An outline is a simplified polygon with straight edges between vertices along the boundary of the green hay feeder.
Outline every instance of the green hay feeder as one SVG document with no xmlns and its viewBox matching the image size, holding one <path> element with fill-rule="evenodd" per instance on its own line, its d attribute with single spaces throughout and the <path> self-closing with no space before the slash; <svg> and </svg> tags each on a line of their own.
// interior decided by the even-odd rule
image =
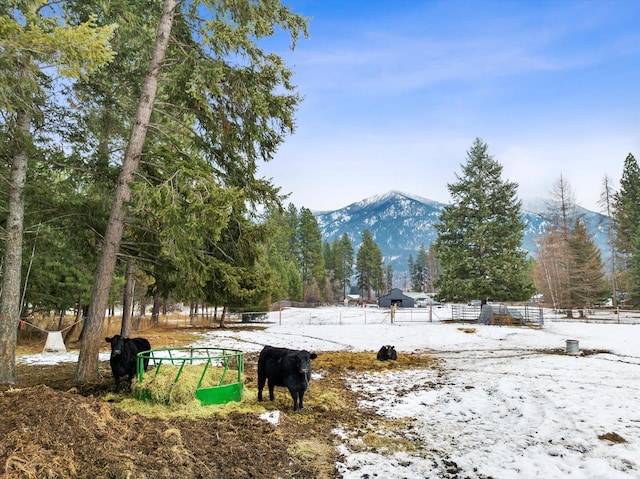
<svg viewBox="0 0 640 479">
<path fill-rule="evenodd" d="M 224 404 L 232 401 L 240 402 L 242 398 L 244 373 L 244 356 L 243 351 L 217 348 L 171 348 L 144 352 L 137 355 L 137 376 L 132 387 L 136 398 L 144 400 L 169 404 L 187 404 L 195 398 L 204 406 L 215 404 Z M 149 359 L 149 364 L 155 367 L 145 373 L 142 364 L 145 359 Z"/>
</svg>

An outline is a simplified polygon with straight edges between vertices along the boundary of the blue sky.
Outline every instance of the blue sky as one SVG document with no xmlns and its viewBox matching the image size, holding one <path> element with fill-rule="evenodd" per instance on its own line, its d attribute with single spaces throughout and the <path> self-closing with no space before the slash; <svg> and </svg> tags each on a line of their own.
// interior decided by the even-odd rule
<svg viewBox="0 0 640 479">
<path fill-rule="evenodd" d="M 294 12 L 309 18 L 310 39 L 300 40 L 295 51 L 287 51 L 285 37 L 273 39 L 273 50 L 282 55 L 295 73 L 294 80 L 304 98 L 297 114 L 297 130 L 279 150 L 274 159 L 260 168 L 260 174 L 273 180 L 299 209 L 334 210 L 374 195 L 396 190 L 444 202 L 451 201 L 446 184 L 454 181 L 476 136 L 488 143 L 490 152 L 503 166 L 503 178 L 518 183 L 520 198 L 549 197 L 554 182 L 562 175 L 570 184 L 578 204 L 597 211 L 603 177 L 606 173 L 617 187 L 626 155 L 631 152 L 640 160 L 640 0 L 472 1 L 366 0 L 283 0 Z"/>
</svg>

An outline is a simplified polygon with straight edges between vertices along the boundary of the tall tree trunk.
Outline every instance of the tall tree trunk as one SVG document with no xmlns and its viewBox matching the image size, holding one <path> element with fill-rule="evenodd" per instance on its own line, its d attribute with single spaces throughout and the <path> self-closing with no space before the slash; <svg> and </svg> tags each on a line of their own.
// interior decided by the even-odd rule
<svg viewBox="0 0 640 479">
<path fill-rule="evenodd" d="M 131 323 L 133 299 L 134 287 L 134 276 L 133 265 L 131 261 L 128 260 L 125 271 L 125 280 L 123 296 L 123 312 L 121 330 L 120 334 L 124 337 L 130 337 L 131 333 Z"/>
<path fill-rule="evenodd" d="M 225 328 L 225 317 L 227 309 L 226 305 L 225 307 L 224 305 L 219 321 L 219 328 Z"/>
<path fill-rule="evenodd" d="M 75 384 L 98 380 L 99 376 L 98 362 L 104 318 L 125 223 L 124 203 L 130 199 L 132 182 L 140 160 L 157 91 L 161 67 L 169 41 L 177 0 L 164 0 L 162 14 L 156 34 L 156 39 L 133 125 L 131 135 L 123 161 L 105 234 L 101 256 L 97 268 L 85 330 L 81 345 L 77 369 L 74 378 Z"/>
<path fill-rule="evenodd" d="M 22 253 L 24 221 L 24 190 L 26 182 L 28 157 L 25 143 L 30 134 L 31 115 L 22 110 L 16 117 L 16 145 L 13 156 L 11 171 L 7 209 L 5 250 L 2 280 L 2 290 L 0 294 L 0 384 L 17 384 L 18 380 L 15 364 L 15 357 L 17 338 L 17 332 L 20 316 L 20 302 Z"/>
<path fill-rule="evenodd" d="M 605 209 L 605 213 L 608 219 L 608 224 L 607 228 L 610 251 L 610 263 L 611 273 L 610 281 L 612 289 L 612 306 L 617 309 L 618 307 L 617 278 L 616 280 L 617 273 L 615 259 L 617 252 L 615 247 L 614 234 L 614 227 L 612 207 L 614 194 L 610 178 L 605 174 L 603 181 L 604 190 L 600 201 L 604 204 Z"/>
<path fill-rule="evenodd" d="M 152 312 L 151 317 L 151 324 L 155 326 L 159 323 L 159 316 L 161 303 L 161 299 L 160 294 L 156 292 L 154 295 L 153 300 Z"/>
<path fill-rule="evenodd" d="M 74 320 L 73 325 L 69 328 L 64 336 L 64 342 L 66 346 L 72 339 L 78 328 L 82 328 L 82 324 L 84 316 L 84 312 L 81 297 L 77 301 L 77 305 L 76 312 Z"/>
</svg>

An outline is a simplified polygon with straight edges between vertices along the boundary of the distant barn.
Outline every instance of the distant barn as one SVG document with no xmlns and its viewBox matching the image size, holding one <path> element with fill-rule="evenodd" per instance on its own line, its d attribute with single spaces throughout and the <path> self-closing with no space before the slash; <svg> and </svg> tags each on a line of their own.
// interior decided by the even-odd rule
<svg viewBox="0 0 640 479">
<path fill-rule="evenodd" d="M 389 291 L 388 295 L 382 296 L 378 299 L 378 305 L 381 307 L 390 307 L 394 305 L 398 307 L 414 308 L 414 299 L 406 295 L 398 288 L 394 288 Z"/>
</svg>

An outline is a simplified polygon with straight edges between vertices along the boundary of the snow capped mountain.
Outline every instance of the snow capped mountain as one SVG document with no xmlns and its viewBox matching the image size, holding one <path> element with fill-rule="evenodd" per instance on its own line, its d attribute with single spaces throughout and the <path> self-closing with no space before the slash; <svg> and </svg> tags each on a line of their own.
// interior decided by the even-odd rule
<svg viewBox="0 0 640 479">
<path fill-rule="evenodd" d="M 549 200 L 544 198 L 538 198 L 530 198 L 522 200 L 522 210 L 532 213 L 543 214 L 548 210 Z"/>
<path fill-rule="evenodd" d="M 346 233 L 356 252 L 360 245 L 362 232 L 367 228 L 371 233 L 374 240 L 382 251 L 384 264 L 390 264 L 393 268 L 395 278 L 400 280 L 408 268 L 408 260 L 410 255 L 415 259 L 422 244 L 428 249 L 437 236 L 434 225 L 438 222 L 440 213 L 446 204 L 398 191 L 390 191 L 381 195 L 376 195 L 334 211 L 313 212 L 325 241 L 332 242 Z M 544 229 L 547 223 L 544 216 L 548 209 L 548 200 L 535 199 L 523 201 L 523 220 L 526 225 L 522 247 L 534 256 L 536 248 L 536 238 Z M 590 234 L 603 253 L 603 260 L 608 256 L 607 235 L 608 218 L 598 213 L 578 207 L 579 214 L 585 219 Z"/>
</svg>

